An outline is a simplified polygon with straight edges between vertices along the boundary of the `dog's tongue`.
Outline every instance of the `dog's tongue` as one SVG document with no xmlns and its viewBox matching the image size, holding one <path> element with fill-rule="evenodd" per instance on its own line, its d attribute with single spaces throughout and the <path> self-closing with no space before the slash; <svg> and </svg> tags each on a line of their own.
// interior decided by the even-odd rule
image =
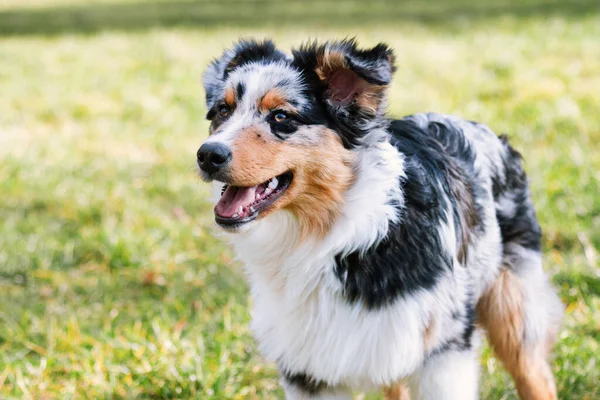
<svg viewBox="0 0 600 400">
<path fill-rule="evenodd" d="M 234 214 L 238 214 L 238 216 L 242 216 L 246 214 L 250 205 L 256 201 L 255 194 L 258 186 L 248 187 L 242 187 L 228 186 L 224 192 L 216 205 L 215 210 L 220 217 L 231 218 Z M 240 207 L 242 208 L 242 212 L 240 212 Z"/>
</svg>

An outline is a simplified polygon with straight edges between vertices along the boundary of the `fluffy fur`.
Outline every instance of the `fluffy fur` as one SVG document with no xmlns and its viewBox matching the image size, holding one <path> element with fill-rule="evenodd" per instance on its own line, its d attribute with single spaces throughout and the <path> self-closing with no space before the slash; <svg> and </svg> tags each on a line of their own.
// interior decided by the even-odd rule
<svg viewBox="0 0 600 400">
<path fill-rule="evenodd" d="M 539 226 L 536 219 L 519 153 L 483 125 L 437 114 L 420 114 L 393 121 L 385 116 L 385 93 L 394 71 L 392 50 L 383 44 L 361 51 L 353 39 L 322 44 L 310 43 L 292 51 L 291 57 L 276 49 L 272 42 L 241 41 L 212 63 L 204 76 L 211 135 L 206 143 L 225 145 L 231 152 L 231 157 L 215 171 L 201 168 L 202 179 L 215 182 L 216 201 L 227 188 L 257 191 L 276 177 L 292 176 L 273 191 L 279 197 L 255 213 L 255 204 L 240 203 L 241 212 L 220 223 L 247 272 L 253 300 L 253 330 L 263 354 L 279 366 L 283 386 L 289 399 L 348 399 L 353 390 L 380 388 L 392 399 L 436 399 L 477 399 L 478 365 L 476 355 L 479 333 L 486 330 L 492 346 L 514 379 L 522 399 L 552 399 L 557 396 L 547 359 L 563 309 L 542 269 Z"/>
</svg>

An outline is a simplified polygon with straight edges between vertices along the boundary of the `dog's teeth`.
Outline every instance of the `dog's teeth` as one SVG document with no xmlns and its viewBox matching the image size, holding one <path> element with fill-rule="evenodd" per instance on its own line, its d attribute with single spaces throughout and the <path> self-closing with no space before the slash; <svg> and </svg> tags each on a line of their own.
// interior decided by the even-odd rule
<svg viewBox="0 0 600 400">
<path fill-rule="evenodd" d="M 256 196 L 256 198 L 257 200 L 261 198 L 261 195 L 257 193 Z"/>
<path fill-rule="evenodd" d="M 278 187 L 278 180 L 276 177 L 272 179 L 269 184 L 268 187 L 273 190 Z"/>
<path fill-rule="evenodd" d="M 238 210 L 238 214 L 242 215 L 243 213 L 243 207 L 241 206 L 239 206 Z"/>
<path fill-rule="evenodd" d="M 266 196 L 270 194 L 273 190 L 269 187 L 268 186 L 264 193 L 265 195 Z"/>
<path fill-rule="evenodd" d="M 251 205 L 250 210 L 251 212 L 255 212 L 255 208 L 252 206 Z"/>
<path fill-rule="evenodd" d="M 236 213 L 232 215 L 232 218 L 237 218 L 240 216 Z"/>
</svg>

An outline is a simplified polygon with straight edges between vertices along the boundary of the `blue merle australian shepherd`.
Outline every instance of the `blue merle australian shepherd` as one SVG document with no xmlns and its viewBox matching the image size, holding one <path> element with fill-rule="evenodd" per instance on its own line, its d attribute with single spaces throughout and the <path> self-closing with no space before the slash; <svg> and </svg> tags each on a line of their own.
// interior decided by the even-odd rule
<svg viewBox="0 0 600 400">
<path fill-rule="evenodd" d="M 383 389 L 387 399 L 469 400 L 478 398 L 478 343 L 484 330 L 494 351 L 514 379 L 521 399 L 556 399 L 556 389 L 547 359 L 558 329 L 563 309 L 543 270 L 538 225 L 520 155 L 507 142 L 484 125 L 439 114 L 419 114 L 396 120 L 386 116 L 386 92 L 395 69 L 393 51 L 384 44 L 361 50 L 353 40 L 306 44 L 292 51 L 291 57 L 277 49 L 272 42 L 241 41 L 210 64 L 204 76 L 210 133 L 196 154 L 201 178 L 214 183 L 216 221 L 247 270 L 253 302 L 253 331 L 264 356 L 278 365 L 287 399 L 350 399 L 354 390 Z"/>
</svg>

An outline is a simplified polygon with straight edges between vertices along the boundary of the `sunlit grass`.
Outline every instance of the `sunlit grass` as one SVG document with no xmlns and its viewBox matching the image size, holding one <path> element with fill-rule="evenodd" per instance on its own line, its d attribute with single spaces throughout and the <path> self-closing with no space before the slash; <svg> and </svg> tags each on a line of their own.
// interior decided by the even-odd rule
<svg viewBox="0 0 600 400">
<path fill-rule="evenodd" d="M 483 18 L 456 18 L 449 25 L 413 20 L 378 25 L 375 21 L 290 26 L 255 25 L 242 28 L 210 26 L 97 31 L 93 36 L 73 32 L 46 37 L 29 34 L 0 38 L 0 397 L 5 398 L 212 398 L 217 399 L 280 398 L 275 369 L 259 357 L 248 329 L 247 286 L 229 251 L 211 235 L 212 217 L 206 188 L 194 175 L 194 153 L 207 131 L 200 75 L 207 63 L 240 36 L 272 36 L 285 50 L 307 38 L 355 36 L 365 45 L 384 40 L 396 49 L 398 70 L 390 96 L 390 113 L 397 116 L 423 111 L 452 113 L 487 123 L 499 133 L 506 132 L 524 155 L 544 233 L 545 261 L 567 307 L 567 317 L 556 350 L 555 367 L 561 399 L 596 399 L 600 397 L 598 356 L 600 340 L 600 95 L 600 14 L 591 12 L 577 16 L 538 13 L 519 17 L 508 12 Z M 486 348 L 482 357 L 482 399 L 516 399 L 513 384 Z M 36 8 L 54 4 L 50 1 L 39 1 Z"/>
</svg>

